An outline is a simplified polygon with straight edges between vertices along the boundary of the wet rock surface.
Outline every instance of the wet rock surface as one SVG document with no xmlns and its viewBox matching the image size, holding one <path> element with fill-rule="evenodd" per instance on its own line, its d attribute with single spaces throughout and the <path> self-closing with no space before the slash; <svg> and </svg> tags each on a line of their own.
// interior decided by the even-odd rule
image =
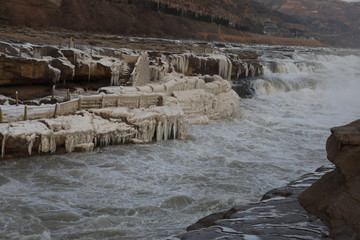
<svg viewBox="0 0 360 240">
<path fill-rule="evenodd" d="M 224 211 L 212 214 L 200 220 L 187 228 L 188 232 L 168 239 L 195 240 L 221 239 L 268 240 L 311 239 L 331 239 L 328 234 L 329 229 L 318 219 L 308 213 L 302 208 L 297 199 L 299 195 L 303 191 L 326 173 L 332 170 L 333 166 L 326 166 L 318 169 L 315 173 L 307 174 L 283 187 L 272 190 L 266 193 L 260 202 L 246 205 L 242 205 L 236 206 L 227 211 Z"/>
<path fill-rule="evenodd" d="M 327 147 L 328 159 L 335 164 L 336 169 L 324 176 L 303 193 L 299 197 L 301 204 L 311 213 L 318 217 L 331 228 L 331 236 L 335 239 L 360 239 L 360 146 L 360 119 L 345 126 L 332 128 L 331 131 L 332 133 L 327 142 Z"/>
</svg>

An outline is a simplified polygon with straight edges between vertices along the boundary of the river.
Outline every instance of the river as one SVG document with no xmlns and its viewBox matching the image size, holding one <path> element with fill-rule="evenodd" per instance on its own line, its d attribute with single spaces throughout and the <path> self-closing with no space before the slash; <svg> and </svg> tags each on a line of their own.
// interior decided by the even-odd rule
<svg viewBox="0 0 360 240">
<path fill-rule="evenodd" d="M 258 201 L 265 192 L 273 188 L 282 186 L 290 181 L 327 163 L 325 145 L 330 127 L 345 124 L 360 117 L 360 53 L 354 50 L 297 48 L 274 46 L 241 46 L 259 51 L 265 71 L 263 76 L 252 79 L 250 84 L 254 93 L 254 97 L 241 99 L 241 116 L 237 119 L 203 125 L 197 125 L 190 128 L 191 139 L 184 141 L 172 141 L 141 145 L 112 146 L 98 149 L 93 152 L 0 161 L 0 239 L 42 239 L 162 239 L 185 231 L 186 227 L 205 215 L 240 204 Z"/>
</svg>

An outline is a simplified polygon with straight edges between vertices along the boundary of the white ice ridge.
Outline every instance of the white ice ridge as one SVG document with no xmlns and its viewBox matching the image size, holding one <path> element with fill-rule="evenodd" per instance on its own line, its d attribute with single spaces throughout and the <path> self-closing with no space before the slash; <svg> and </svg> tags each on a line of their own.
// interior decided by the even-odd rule
<svg viewBox="0 0 360 240">
<path fill-rule="evenodd" d="M 150 82 L 150 72 L 149 61 L 149 57 L 147 52 L 144 52 L 143 54 L 142 52 L 135 64 L 135 67 L 132 73 L 131 72 L 131 77 L 130 81 L 131 81 L 133 86 L 138 86 L 142 85 L 147 84 Z"/>
<path fill-rule="evenodd" d="M 104 87 L 99 90 L 108 94 L 120 94 L 151 93 L 163 94 L 163 105 L 169 106 L 183 110 L 186 115 L 186 117 L 190 123 L 206 123 L 212 120 L 229 117 L 235 117 L 239 115 L 240 107 L 240 97 L 232 90 L 230 82 L 217 75 L 212 77 L 213 81 L 205 84 L 204 77 L 185 76 L 181 74 L 172 73 L 167 75 L 162 79 L 166 83 L 158 84 L 149 84 L 144 86 L 134 87 L 127 87 L 123 86 L 117 87 Z"/>
<path fill-rule="evenodd" d="M 42 109 L 37 109 L 35 113 L 45 117 L 41 119 L 6 123 L 0 124 L 0 137 L 2 156 L 19 152 L 26 153 L 30 155 L 35 152 L 40 153 L 54 153 L 63 148 L 66 152 L 90 150 L 95 146 L 106 146 L 112 144 L 135 143 L 142 143 L 172 139 L 185 139 L 187 135 L 187 124 L 204 123 L 222 118 L 235 117 L 239 114 L 240 106 L 239 96 L 232 90 L 230 82 L 217 75 L 212 77 L 206 76 L 207 80 L 212 79 L 212 81 L 205 84 L 204 77 L 185 76 L 181 74 L 173 73 L 163 77 L 164 83 L 129 87 L 120 86 L 104 87 L 99 95 L 87 96 L 66 103 L 68 108 L 63 110 L 60 103 L 57 107 L 57 114 L 53 114 L 55 110 L 53 105 L 44 105 Z M 15 120 L 17 111 L 25 112 L 23 105 L 14 108 Z M 11 117 L 6 107 L 1 107 L 2 113 L 7 113 L 3 116 Z M 80 108 L 85 110 L 74 113 L 72 109 Z M 73 115 L 59 117 L 60 113 Z M 50 116 L 45 115 L 49 112 Z"/>
<path fill-rule="evenodd" d="M 185 74 L 188 70 L 189 64 L 189 54 L 184 54 L 180 55 L 175 55 L 174 58 L 171 59 L 171 63 L 179 73 Z"/>
<path fill-rule="evenodd" d="M 188 72 L 189 66 L 190 65 L 189 58 L 192 58 L 197 61 L 197 65 L 201 70 L 206 71 L 207 66 L 207 62 L 215 61 L 218 65 L 218 74 L 222 77 L 227 80 L 230 80 L 233 66 L 231 61 L 226 55 L 220 54 L 208 54 L 203 56 L 199 56 L 192 54 L 182 54 L 180 55 L 175 55 L 171 57 L 170 62 L 177 72 L 185 74 Z"/>
<path fill-rule="evenodd" d="M 113 144 L 138 143 L 144 143 L 171 139 L 185 139 L 187 136 L 187 123 L 184 119 L 184 115 L 182 111 L 174 108 L 164 107 L 153 107 L 146 109 L 110 108 L 99 109 L 79 112 L 75 115 L 63 116 L 57 118 L 16 122 L 12 123 L 0 124 L 0 131 L 1 153 L 3 157 L 7 153 L 12 154 L 21 152 L 25 155 L 35 153 L 53 153 L 60 149 L 65 149 L 66 152 L 82 151 L 84 147 L 95 146 L 105 146 Z"/>
</svg>

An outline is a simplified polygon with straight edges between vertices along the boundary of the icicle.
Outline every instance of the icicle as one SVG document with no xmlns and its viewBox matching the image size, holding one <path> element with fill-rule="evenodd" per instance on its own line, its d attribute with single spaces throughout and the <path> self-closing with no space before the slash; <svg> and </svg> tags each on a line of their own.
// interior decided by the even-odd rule
<svg viewBox="0 0 360 240">
<path fill-rule="evenodd" d="M 160 120 L 157 125 L 156 136 L 156 141 L 161 141 L 162 139 L 162 123 Z"/>
<path fill-rule="evenodd" d="M 230 80 L 231 76 L 232 69 L 232 65 L 231 61 L 227 58 L 226 57 L 223 57 L 219 58 L 219 75 L 223 77 L 225 79 Z"/>
<path fill-rule="evenodd" d="M 91 62 L 89 63 L 88 64 L 88 69 L 89 67 L 88 76 L 88 81 L 90 81 L 91 75 L 94 74 L 97 64 L 96 62 Z"/>
<path fill-rule="evenodd" d="M 230 59 L 227 59 L 228 63 L 228 67 L 229 65 L 228 70 L 227 75 L 228 73 L 227 77 L 227 80 L 230 80 L 231 79 L 232 69 L 233 65 L 232 67 L 232 63 Z"/>
<path fill-rule="evenodd" d="M 176 139 L 177 135 L 177 121 L 175 120 L 173 127 L 173 139 Z"/>
<path fill-rule="evenodd" d="M 164 137 L 164 140 L 167 141 L 168 139 L 168 126 L 167 119 L 165 119 L 164 124 L 164 135 L 163 133 Z"/>
<path fill-rule="evenodd" d="M 249 73 L 249 69 L 247 64 L 245 62 L 243 65 L 245 69 L 245 77 L 248 77 Z"/>
<path fill-rule="evenodd" d="M 72 81 L 75 76 L 75 66 L 72 65 Z"/>
<path fill-rule="evenodd" d="M 53 79 L 52 79 L 54 84 L 55 84 L 59 81 L 61 74 L 61 70 L 58 69 L 53 67 L 49 64 L 48 66 L 50 70 L 54 73 Z"/>
<path fill-rule="evenodd" d="M 241 68 L 242 67 L 238 66 L 237 73 L 237 78 L 238 80 L 241 74 Z"/>
<path fill-rule="evenodd" d="M 74 147 L 74 136 L 70 135 L 68 135 L 67 137 L 66 135 L 65 144 L 65 148 L 67 153 L 73 152 L 72 151 L 72 150 Z"/>
<path fill-rule="evenodd" d="M 56 146 L 57 148 L 56 142 L 55 135 L 54 137 L 52 133 L 50 136 L 50 149 L 51 153 L 55 153 L 56 151 Z"/>
<path fill-rule="evenodd" d="M 251 75 L 251 76 L 255 76 L 256 73 L 255 70 L 254 66 L 251 64 L 249 66 L 249 71 Z"/>
<path fill-rule="evenodd" d="M 36 134 L 35 133 L 30 136 L 27 136 L 26 139 L 28 142 L 28 153 L 31 157 L 32 153 L 32 151 L 33 145 L 35 141 L 36 137 Z"/>
<path fill-rule="evenodd" d="M 123 69 L 122 63 L 115 63 L 110 67 L 111 69 L 111 86 L 119 86 L 120 84 L 120 76 Z"/>
<path fill-rule="evenodd" d="M 5 148 L 6 140 L 8 136 L 8 134 L 4 133 L 6 134 L 3 134 L 2 142 L 1 153 L 2 159 L 4 157 L 5 153 Z"/>
<path fill-rule="evenodd" d="M 40 144 L 39 143 L 38 153 L 44 152 L 48 152 L 50 149 L 50 143 L 48 138 L 49 137 L 45 135 L 41 135 Z"/>
<path fill-rule="evenodd" d="M 179 55 L 181 56 L 177 56 L 172 62 L 173 65 L 175 65 L 176 69 L 181 73 L 185 74 L 188 70 L 189 64 L 189 59 L 187 55 Z"/>
<path fill-rule="evenodd" d="M 111 78 L 111 82 L 110 85 L 113 86 L 117 86 L 119 85 L 119 81 L 120 75 L 118 72 L 112 72 Z"/>
</svg>

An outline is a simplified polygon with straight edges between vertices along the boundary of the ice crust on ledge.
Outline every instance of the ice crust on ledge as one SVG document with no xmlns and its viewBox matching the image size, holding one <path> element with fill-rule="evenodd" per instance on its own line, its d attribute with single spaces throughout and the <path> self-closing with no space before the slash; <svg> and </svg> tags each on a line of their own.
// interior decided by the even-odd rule
<svg viewBox="0 0 360 240">
<path fill-rule="evenodd" d="M 7 154 L 18 154 L 19 152 L 30 155 L 34 153 L 54 153 L 62 149 L 69 153 L 77 149 L 91 148 L 91 146 L 105 146 L 118 144 L 135 143 L 145 143 L 171 139 L 185 139 L 187 136 L 187 123 L 184 119 L 184 113 L 180 110 L 165 106 L 163 107 L 153 107 L 146 109 L 111 108 L 97 109 L 77 112 L 75 115 L 66 116 L 62 116 L 52 119 L 46 119 L 0 124 L 0 132 L 1 152 L 2 158 Z"/>
<path fill-rule="evenodd" d="M 173 73 L 164 77 L 165 82 L 161 84 L 152 84 L 136 87 L 107 87 L 102 89 L 103 94 L 113 96 L 117 95 L 126 96 L 144 95 L 143 101 L 151 100 L 147 95 L 156 94 L 162 97 L 162 106 L 151 105 L 147 108 L 113 107 L 83 110 L 68 116 L 59 116 L 55 118 L 47 118 L 36 120 L 7 123 L 0 124 L 0 133 L 1 153 L 3 157 L 7 154 L 11 155 L 20 152 L 30 155 L 34 153 L 54 153 L 62 149 L 67 152 L 80 151 L 87 149 L 91 149 L 95 146 L 107 146 L 112 144 L 141 143 L 173 139 L 186 139 L 188 124 L 205 123 L 227 117 L 236 117 L 239 113 L 240 98 L 232 89 L 230 82 L 219 76 L 213 76 L 213 81 L 207 83 L 200 77 L 186 77 L 180 74 Z M 130 101 L 129 106 L 134 105 Z"/>
<path fill-rule="evenodd" d="M 92 49 L 90 53 L 77 49 L 36 48 L 30 44 L 20 55 L 48 66 L 53 83 L 66 79 L 65 75 L 73 77 L 80 75 L 90 81 L 94 76 L 109 76 L 109 87 L 100 88 L 100 95 L 86 97 L 105 101 L 107 97 L 122 98 L 108 108 L 93 109 L 93 106 L 81 106 L 81 100 L 75 109 L 86 109 L 67 116 L 56 116 L 56 118 L 48 118 L 0 124 L 0 132 L 1 154 L 3 158 L 7 155 L 44 153 L 67 152 L 90 150 L 97 146 L 107 146 L 112 144 L 143 143 L 173 139 L 186 139 L 188 124 L 208 123 L 210 121 L 230 117 L 236 117 L 240 110 L 240 100 L 238 96 L 231 88 L 231 84 L 227 79 L 231 78 L 233 67 L 231 59 L 227 55 L 215 54 L 210 54 L 198 56 L 189 53 L 168 55 L 162 54 L 149 56 L 147 52 L 139 53 L 133 55 L 114 52 L 108 56 L 101 55 L 100 49 Z M 205 71 L 210 64 L 216 75 L 212 76 L 187 76 L 185 75 L 198 74 L 196 70 Z M 132 86 L 120 86 L 124 74 L 129 75 Z M 40 114 L 54 111 L 54 105 L 45 105 Z M 5 50 L 10 53 L 19 54 L 18 49 L 5 45 Z M 250 67 L 245 67 L 246 75 L 255 71 Z M 44 51 L 55 51 L 55 56 L 47 56 Z M 24 106 L 19 106 L 17 110 L 24 112 Z M 11 120 L 21 120 L 26 118 L 15 118 Z M 159 96 L 154 101 L 153 95 Z M 60 70 L 56 64 L 64 68 Z M 242 74 L 238 67 L 238 75 Z M 0 107 L 6 111 L 5 106 Z M 197 67 L 201 69 L 192 69 Z"/>
<path fill-rule="evenodd" d="M 217 75 L 213 76 L 213 81 L 211 82 L 205 83 L 204 76 L 199 77 L 189 76 L 185 76 L 181 74 L 174 73 L 168 74 L 163 78 L 164 83 L 160 84 L 150 84 L 138 87 L 128 87 L 124 86 L 114 87 L 104 87 L 99 90 L 108 94 L 125 94 L 154 93 L 163 94 L 163 105 L 169 106 L 174 108 L 181 109 L 185 114 L 185 118 L 192 124 L 203 123 L 207 123 L 211 120 L 217 120 L 221 118 L 234 117 L 238 116 L 240 112 L 240 97 L 232 90 L 230 82 Z"/>
</svg>

